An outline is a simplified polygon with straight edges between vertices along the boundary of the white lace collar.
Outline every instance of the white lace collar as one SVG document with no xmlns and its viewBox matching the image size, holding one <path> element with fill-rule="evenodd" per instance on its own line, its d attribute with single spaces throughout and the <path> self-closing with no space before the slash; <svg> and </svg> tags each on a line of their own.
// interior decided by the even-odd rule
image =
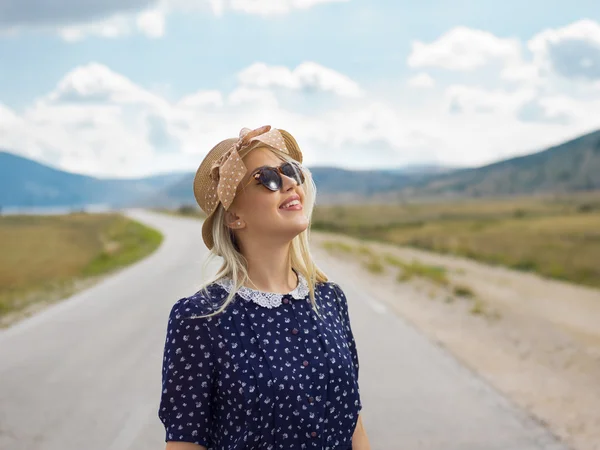
<svg viewBox="0 0 600 450">
<path fill-rule="evenodd" d="M 242 286 L 237 292 L 241 297 L 247 300 L 252 301 L 263 307 L 272 308 L 278 307 L 282 304 L 282 300 L 285 295 L 288 295 L 297 300 L 303 299 L 309 294 L 309 290 L 307 282 L 303 275 L 296 271 L 298 278 L 298 283 L 295 289 L 287 294 L 265 292 Z M 225 277 L 214 282 L 223 288 L 229 293 L 235 287 L 233 279 Z"/>
</svg>

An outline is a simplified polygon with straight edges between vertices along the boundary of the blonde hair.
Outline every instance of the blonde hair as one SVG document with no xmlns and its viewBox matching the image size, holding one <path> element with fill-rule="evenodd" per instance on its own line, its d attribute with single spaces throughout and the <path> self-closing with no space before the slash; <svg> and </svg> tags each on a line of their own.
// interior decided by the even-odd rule
<svg viewBox="0 0 600 450">
<path fill-rule="evenodd" d="M 215 213 L 212 230 L 214 245 L 204 263 L 204 269 L 218 256 L 223 257 L 223 263 L 215 275 L 200 286 L 198 290 L 208 295 L 208 286 L 225 276 L 233 280 L 234 286 L 222 305 L 214 312 L 204 316 L 193 316 L 197 317 L 209 317 L 221 313 L 233 300 L 237 291 L 249 280 L 247 263 L 246 259 L 239 250 L 232 229 L 225 225 L 225 209 L 220 202 Z M 303 210 L 309 221 L 309 227 L 292 239 L 290 246 L 290 257 L 292 269 L 303 275 L 308 284 L 310 301 L 315 312 L 320 317 L 315 299 L 316 284 L 329 281 L 327 275 L 320 270 L 314 262 L 310 250 L 310 227 L 313 210 L 316 202 L 316 194 L 317 190 L 311 172 L 303 165 L 302 170 L 305 176 L 305 181 L 303 185 L 305 195 L 304 199 Z M 296 161 L 288 155 L 265 146 L 255 148 L 266 148 L 283 160 L 290 162 Z"/>
</svg>

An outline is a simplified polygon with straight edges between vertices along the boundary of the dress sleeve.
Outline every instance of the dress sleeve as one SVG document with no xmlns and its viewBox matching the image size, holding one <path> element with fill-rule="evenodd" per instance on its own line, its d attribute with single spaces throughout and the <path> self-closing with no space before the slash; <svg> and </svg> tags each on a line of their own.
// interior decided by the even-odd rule
<svg viewBox="0 0 600 450">
<path fill-rule="evenodd" d="M 210 338 L 208 324 L 210 320 L 205 318 L 190 318 L 195 314 L 200 314 L 190 304 L 189 299 L 183 298 L 175 303 L 171 310 L 168 321 L 164 350 L 162 370 L 162 390 L 158 415 L 166 430 L 165 441 L 182 441 L 210 447 L 213 443 L 211 432 L 212 428 L 212 417 L 211 410 L 214 367 L 212 345 Z"/>
<path fill-rule="evenodd" d="M 337 283 L 333 283 L 333 286 L 337 294 L 337 300 L 348 344 L 352 357 L 354 369 L 357 381 L 359 376 L 359 358 L 355 340 L 352 331 L 348 306 L 346 297 L 342 289 Z"/>
</svg>

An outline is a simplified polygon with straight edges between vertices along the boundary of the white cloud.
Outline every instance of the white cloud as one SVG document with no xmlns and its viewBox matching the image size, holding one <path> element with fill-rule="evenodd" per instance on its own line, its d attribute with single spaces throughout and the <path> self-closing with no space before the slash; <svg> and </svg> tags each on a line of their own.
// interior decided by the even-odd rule
<svg viewBox="0 0 600 450">
<path fill-rule="evenodd" d="M 591 20 L 582 20 L 560 28 L 544 30 L 533 37 L 528 43 L 528 47 L 533 54 L 534 61 L 541 69 L 558 75 L 568 79 L 595 81 L 600 80 L 600 24 Z"/>
<path fill-rule="evenodd" d="M 227 94 L 218 91 L 198 91 L 173 102 L 136 84 L 126 77 L 97 62 L 75 68 L 65 75 L 56 88 L 36 101 L 24 111 L 18 114 L 4 107 L 0 108 L 0 146 L 72 171 L 97 175 L 126 176 L 140 176 L 154 171 L 193 169 L 189 162 L 207 151 L 220 140 L 229 136 L 235 136 L 242 126 L 255 127 L 268 123 L 284 128 L 286 122 L 293 131 L 300 124 L 315 121 L 292 113 L 281 107 L 273 89 L 241 83 Z"/>
<path fill-rule="evenodd" d="M 350 0 L 230 0 L 226 2 L 216 2 L 212 1 L 215 13 L 222 13 L 225 9 L 229 9 L 246 13 L 265 16 L 274 15 L 286 14 L 295 9 L 307 9 L 322 3 L 345 2 Z M 218 3 L 216 9 L 214 3 Z"/>
<path fill-rule="evenodd" d="M 263 63 L 256 63 L 241 72 L 238 77 L 241 84 L 248 87 L 265 88 L 277 87 L 294 90 L 317 91 L 330 92 L 343 97 L 360 97 L 363 93 L 358 84 L 347 76 L 313 62 L 306 62 L 301 64 L 293 70 L 283 66 L 269 66 Z"/>
<path fill-rule="evenodd" d="M 503 80 L 534 84 L 539 84 L 541 81 L 540 67 L 532 63 L 522 62 L 505 66 L 501 71 L 500 76 Z"/>
<path fill-rule="evenodd" d="M 59 35 L 67 42 L 77 42 L 91 36 L 113 39 L 129 35 L 135 32 L 136 30 L 150 38 L 159 38 L 164 36 L 165 32 L 165 16 L 166 12 L 160 9 L 152 9 L 135 14 L 118 14 L 103 20 L 80 24 L 60 27 L 58 31 Z"/>
<path fill-rule="evenodd" d="M 143 32 L 147 36 L 153 38 L 159 38 L 165 35 L 165 16 L 163 12 L 159 10 L 149 10 L 139 14 L 136 20 L 138 29 Z"/>
<path fill-rule="evenodd" d="M 279 103 L 274 93 L 267 89 L 261 89 L 251 88 L 244 86 L 240 86 L 228 95 L 228 103 L 235 106 L 244 105 L 248 105 L 255 108 L 269 106 L 276 108 Z"/>
<path fill-rule="evenodd" d="M 408 65 L 413 68 L 430 67 L 436 67 L 450 70 L 467 71 L 481 67 L 492 61 L 511 62 L 520 60 L 520 44 L 517 39 L 499 38 L 489 32 L 465 27 L 456 27 L 429 44 L 418 41 L 412 42 L 412 51 L 408 58 Z"/>
<path fill-rule="evenodd" d="M 307 165 L 335 164 L 356 168 L 436 161 L 444 163 L 476 165 L 540 149 L 600 126 L 600 89 L 592 95 L 588 89 L 574 96 L 555 84 L 504 83 L 493 88 L 464 82 L 444 86 L 442 76 L 434 81 L 442 96 L 429 96 L 415 91 L 414 85 L 426 86 L 432 84 L 425 73 L 418 74 L 398 92 L 368 92 L 344 74 L 311 62 L 293 68 L 255 63 L 238 73 L 238 84 L 227 91 L 199 90 L 172 102 L 158 91 L 144 87 L 96 62 L 77 67 L 63 77 L 56 88 L 21 111 L 14 111 L 0 105 L 0 146 L 72 171 L 104 176 L 139 176 L 158 171 L 179 170 L 193 171 L 209 149 L 222 139 L 236 136 L 240 128 L 269 124 L 291 131 L 302 146 Z M 291 99 L 302 98 L 301 108 L 287 109 Z M 508 61 L 505 66 L 517 70 Z M 393 96 L 403 100 L 394 103 Z"/>
<path fill-rule="evenodd" d="M 16 114 L 10 109 L 1 103 L 0 104 L 0 126 L 10 127 L 17 122 L 18 118 Z"/>
<path fill-rule="evenodd" d="M 559 28 L 547 29 L 538 33 L 524 44 L 515 39 L 498 37 L 489 32 L 457 26 L 430 43 L 414 42 L 412 50 L 407 60 L 408 66 L 414 68 L 429 67 L 458 72 L 471 72 L 482 69 L 487 70 L 479 72 L 488 82 L 502 83 L 507 82 L 523 86 L 535 87 L 547 93 L 551 93 L 558 89 L 585 89 L 595 91 L 600 84 L 600 24 L 592 20 L 584 19 Z M 411 82 L 418 84 L 421 80 L 416 77 Z"/>
<path fill-rule="evenodd" d="M 559 120 L 564 118 L 575 124 L 582 123 L 591 123 L 594 127 L 594 121 L 596 126 L 600 125 L 596 119 L 600 114 L 600 96 L 584 101 L 579 100 L 575 98 L 564 95 L 556 94 L 540 99 L 540 105 L 543 109 L 544 116 L 549 120 Z"/>
<path fill-rule="evenodd" d="M 427 73 L 420 73 L 409 79 L 407 83 L 410 87 L 421 88 L 431 88 L 435 86 L 435 80 Z"/>
<path fill-rule="evenodd" d="M 57 28 L 59 34 L 66 42 L 76 42 L 81 40 L 88 36 L 94 36 L 112 39 L 124 36 L 131 33 L 131 27 L 130 20 L 123 16 L 113 16 L 104 20 L 94 22 L 62 27 Z"/>
<path fill-rule="evenodd" d="M 178 102 L 178 106 L 186 108 L 202 108 L 207 106 L 222 107 L 224 103 L 222 92 L 214 90 L 209 91 L 200 91 L 193 94 L 188 95 L 183 98 Z"/>
<path fill-rule="evenodd" d="M 478 87 L 465 85 L 452 85 L 446 89 L 444 96 L 447 110 L 453 113 L 480 114 L 489 114 L 509 116 L 514 116 L 519 109 L 527 102 L 535 98 L 537 92 L 533 89 L 523 88 L 510 91 L 500 89 L 490 90 Z"/>
<path fill-rule="evenodd" d="M 161 108 L 167 103 L 164 99 L 140 87 L 124 76 L 114 72 L 104 65 L 93 62 L 83 66 L 77 67 L 66 75 L 59 83 L 56 89 L 47 95 L 46 100 L 53 103 L 67 103 L 96 104 L 100 103 L 139 104 Z"/>
</svg>

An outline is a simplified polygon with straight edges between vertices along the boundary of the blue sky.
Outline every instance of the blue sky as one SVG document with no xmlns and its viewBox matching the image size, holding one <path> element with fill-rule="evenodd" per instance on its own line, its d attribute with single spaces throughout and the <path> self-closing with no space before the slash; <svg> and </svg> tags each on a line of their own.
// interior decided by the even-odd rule
<svg viewBox="0 0 600 450">
<path fill-rule="evenodd" d="M 436 163 L 475 166 L 539 149 L 600 127 L 600 9 L 590 1 L 480 1 L 252 0 L 108 0 L 101 2 L 62 0 L 50 8 L 41 0 L 4 0 L 0 8 L 0 147 L 68 170 L 102 176 L 130 177 L 172 170 L 194 170 L 207 151 L 221 139 L 235 136 L 241 127 L 257 127 L 266 123 L 289 130 L 299 140 L 309 165 L 335 165 L 352 168 L 388 167 L 419 163 Z"/>
</svg>

